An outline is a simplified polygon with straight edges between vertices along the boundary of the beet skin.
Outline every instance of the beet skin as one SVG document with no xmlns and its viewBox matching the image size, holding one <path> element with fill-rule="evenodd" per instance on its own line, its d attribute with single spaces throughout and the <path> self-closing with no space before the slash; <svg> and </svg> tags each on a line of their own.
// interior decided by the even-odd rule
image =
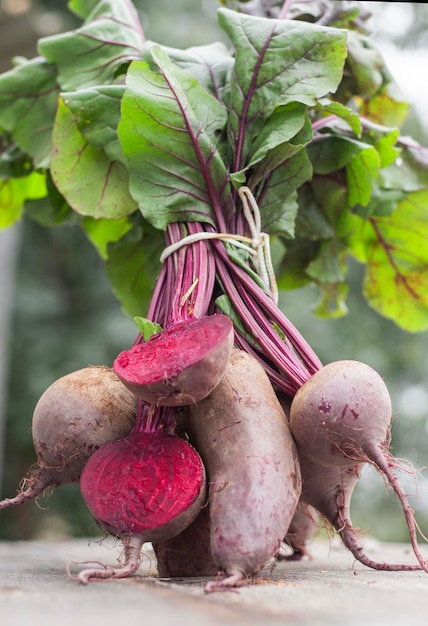
<svg viewBox="0 0 428 626">
<path fill-rule="evenodd" d="M 221 382 L 209 396 L 197 404 L 188 407 L 190 439 L 200 454 L 206 467 L 209 481 L 210 533 L 210 547 L 214 563 L 227 577 L 212 581 L 206 586 L 206 591 L 216 591 L 244 584 L 277 553 L 287 532 L 301 493 L 301 477 L 297 452 L 289 428 L 287 419 L 264 369 L 254 358 L 244 351 L 234 349 Z"/>
<path fill-rule="evenodd" d="M 101 446 L 107 443 L 124 437 L 130 433 L 134 425 L 136 416 L 136 398 L 121 382 L 112 370 L 105 366 L 89 366 L 60 377 L 43 393 L 35 407 L 32 420 L 32 436 L 37 458 L 37 468 L 25 482 L 25 486 L 16 497 L 0 501 L 0 509 L 6 508 L 22 504 L 41 495 L 45 489 L 65 484 L 77 484 L 84 467 L 90 456 Z"/>
</svg>

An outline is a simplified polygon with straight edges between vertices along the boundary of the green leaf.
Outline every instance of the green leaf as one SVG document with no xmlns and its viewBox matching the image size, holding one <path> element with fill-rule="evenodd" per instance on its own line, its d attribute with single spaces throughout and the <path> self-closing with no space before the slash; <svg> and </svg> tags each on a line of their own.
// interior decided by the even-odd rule
<svg viewBox="0 0 428 626">
<path fill-rule="evenodd" d="M 88 237 L 104 260 L 108 258 L 107 248 L 109 243 L 119 241 L 132 227 L 132 225 L 127 217 L 115 220 L 99 218 L 85 217 L 82 221 L 83 227 Z"/>
<path fill-rule="evenodd" d="M 27 200 L 24 207 L 26 215 L 39 224 L 46 227 L 56 226 L 65 222 L 70 223 L 80 223 L 80 218 L 71 208 L 55 186 L 49 170 L 48 169 L 46 177 L 46 186 L 47 196 L 39 199 Z"/>
<path fill-rule="evenodd" d="M 378 177 L 382 162 L 381 157 L 376 147 L 365 142 L 337 135 L 326 135 L 308 147 L 308 153 L 314 168 L 315 174 L 329 174 L 346 167 L 346 171 L 348 191 L 348 203 L 351 207 L 357 205 L 368 206 L 374 185 Z M 391 155 L 391 146 L 387 142 L 380 145 L 387 163 Z M 388 132 L 394 136 L 395 132 L 388 128 Z M 374 137 L 375 142 L 378 137 Z"/>
<path fill-rule="evenodd" d="M 88 17 L 88 16 L 95 7 L 98 4 L 99 0 L 69 0 L 68 4 L 68 8 L 78 16 L 84 19 Z"/>
<path fill-rule="evenodd" d="M 364 294 L 371 306 L 382 315 L 395 321 L 397 325 L 406 330 L 415 332 L 428 330 L 428 215 L 427 210 L 428 190 L 411 193 L 390 216 L 383 218 L 373 218 L 359 234 L 361 240 L 365 242 L 367 253 L 367 268 L 364 283 Z"/>
<path fill-rule="evenodd" d="M 393 164 L 400 155 L 400 151 L 396 144 L 399 136 L 399 132 L 398 129 L 392 131 L 388 134 L 380 137 L 374 144 L 379 155 L 381 160 L 381 167 L 383 168 L 388 167 Z"/>
<path fill-rule="evenodd" d="M 329 114 L 342 120 L 349 126 L 357 137 L 360 137 L 362 129 L 359 115 L 349 108 L 338 102 L 333 101 L 327 98 L 323 98 L 318 101 L 315 108 L 325 113 Z M 318 122 L 320 124 L 324 127 L 325 118 L 321 118 Z M 332 124 L 336 123 L 333 119 Z M 315 123 L 317 126 L 317 121 Z"/>
<path fill-rule="evenodd" d="M 21 218 L 24 204 L 27 199 L 37 199 L 46 196 L 46 181 L 44 173 L 32 172 L 29 176 L 16 179 L 8 179 L 0 180 L 0 228 L 7 228 Z"/>
<path fill-rule="evenodd" d="M 366 36 L 352 30 L 348 30 L 348 54 L 347 63 L 356 82 L 356 93 L 365 99 L 372 97 L 376 94 L 384 82 L 384 76 L 383 72 L 384 66 L 384 62 L 380 51 L 370 42 Z"/>
<path fill-rule="evenodd" d="M 266 142 L 264 149 L 259 151 L 260 160 L 257 163 L 255 158 L 250 159 L 254 162 L 249 179 L 250 186 L 254 187 L 262 181 L 266 182 L 269 176 L 277 169 L 284 170 L 284 165 L 290 162 L 290 159 L 303 149 L 309 143 L 312 138 L 312 126 L 305 111 L 303 126 L 297 134 L 289 140 L 282 143 Z M 299 158 L 307 159 L 306 153 Z M 272 145 L 271 149 L 267 148 Z"/>
<path fill-rule="evenodd" d="M 56 68 L 39 57 L 19 65 L 15 68 L 0 75 L 0 127 L 11 133 L 16 144 L 26 153 L 31 156 L 35 167 L 48 167 L 51 149 L 51 133 L 56 110 L 59 91 L 56 80 Z"/>
<path fill-rule="evenodd" d="M 246 184 L 246 175 L 245 170 L 241 170 L 241 171 L 233 173 L 230 174 L 230 180 L 236 189 L 240 189 L 238 188 Z"/>
<path fill-rule="evenodd" d="M 317 241 L 323 239 L 331 238 L 334 234 L 334 230 L 321 207 L 314 197 L 311 189 L 309 185 L 304 185 L 298 189 L 298 199 L 299 209 L 296 221 L 296 236 L 306 239 Z"/>
<path fill-rule="evenodd" d="M 135 226 L 128 233 L 117 242 L 109 243 L 107 249 L 106 272 L 114 292 L 125 312 L 134 317 L 143 315 L 147 312 L 152 296 L 155 283 L 160 267 L 160 255 L 165 246 L 164 238 L 151 233 L 146 236 L 139 226 Z"/>
<path fill-rule="evenodd" d="M 0 155 L 0 178 L 17 178 L 27 176 L 33 169 L 33 165 L 29 156 L 15 143 L 9 143 L 10 139 L 5 133 L 0 139 L 1 152 Z"/>
<path fill-rule="evenodd" d="M 73 114 L 79 131 L 91 146 L 104 151 L 112 161 L 123 161 L 124 159 L 117 134 L 117 128 L 120 118 L 121 100 L 125 89 L 124 85 L 102 85 L 99 86 L 62 94 L 63 101 Z"/>
<path fill-rule="evenodd" d="M 113 82 L 120 67 L 132 60 L 142 58 L 144 43 L 144 37 L 136 10 L 130 1 L 100 0 L 81 27 L 73 31 L 58 34 L 40 39 L 38 45 L 40 53 L 51 63 L 58 67 L 58 80 L 63 91 L 71 91 L 91 86 Z"/>
<path fill-rule="evenodd" d="M 155 334 L 162 332 L 162 327 L 158 324 L 147 319 L 147 318 L 136 316 L 135 315 L 134 320 L 138 328 L 140 333 L 145 341 L 147 341 Z"/>
<path fill-rule="evenodd" d="M 73 209 L 80 214 L 100 218 L 118 219 L 130 214 L 138 208 L 128 191 L 128 182 L 127 171 L 122 163 L 110 160 L 105 153 L 90 146 L 78 130 L 76 118 L 61 100 L 60 101 L 53 133 L 53 149 L 51 165 L 51 173 L 56 186 Z"/>
<path fill-rule="evenodd" d="M 318 317 L 331 319 L 332 318 L 338 318 L 342 317 L 348 313 L 348 308 L 345 301 L 349 291 L 349 285 L 343 281 L 344 282 L 330 283 L 318 283 L 317 285 L 320 290 L 320 296 L 313 309 L 314 314 Z"/>
<path fill-rule="evenodd" d="M 57 210 L 57 208 L 52 205 L 51 199 L 47 196 L 40 199 L 33 200 L 31 199 L 25 201 L 24 210 L 26 215 L 35 222 L 44 227 L 51 227 L 66 223 L 79 224 L 79 217 L 66 203 L 63 205 L 62 210 Z"/>
<path fill-rule="evenodd" d="M 162 48 L 173 62 L 192 76 L 207 90 L 215 96 L 218 100 L 222 100 L 224 89 L 230 69 L 233 65 L 234 59 L 230 50 L 221 42 L 216 42 L 211 44 L 191 47 L 186 49 L 178 49 L 162 46 Z M 150 50 L 157 45 L 153 42 L 147 42 L 146 50 Z"/>
<path fill-rule="evenodd" d="M 312 177 L 312 167 L 305 150 L 300 150 L 297 154 L 286 160 L 267 177 L 257 196 L 261 217 L 262 229 L 270 234 L 281 233 L 293 237 L 295 233 L 295 223 L 298 207 L 296 190 Z"/>
<path fill-rule="evenodd" d="M 400 154 L 400 149 L 398 143 L 400 139 L 398 129 L 384 126 L 376 123 L 366 118 L 362 118 L 363 133 L 361 138 L 363 142 L 374 146 L 378 152 L 381 159 L 381 167 L 384 168 L 390 166 Z"/>
<path fill-rule="evenodd" d="M 407 116 L 409 109 L 409 103 L 397 100 L 393 98 L 385 91 L 362 102 L 359 110 L 360 114 L 365 116 L 375 122 L 387 126 L 400 128 Z"/>
<path fill-rule="evenodd" d="M 403 145 L 404 138 L 400 144 L 401 151 L 399 156 L 392 165 L 385 169 L 380 170 L 379 183 L 384 189 L 393 189 L 410 192 L 426 189 L 428 186 L 428 148 L 409 141 L 409 145 Z"/>
<path fill-rule="evenodd" d="M 306 269 L 307 274 L 314 280 L 324 283 L 336 283 L 343 282 L 346 272 L 346 265 L 345 261 L 346 253 L 346 249 L 344 243 L 338 239 L 335 238 L 330 240 L 323 242 L 317 255 L 308 265 Z"/>
<path fill-rule="evenodd" d="M 398 152 L 395 146 L 399 131 L 364 121 L 364 130 L 361 141 L 353 138 L 334 134 L 326 134 L 308 146 L 307 150 L 314 167 L 315 174 L 333 174 L 342 168 L 346 168 L 349 206 L 368 206 L 377 180 L 381 186 L 381 168 L 389 167 L 394 160 Z"/>
<path fill-rule="evenodd" d="M 308 121 L 306 107 L 299 103 L 290 103 L 290 104 L 278 107 L 266 121 L 261 131 L 255 139 L 251 149 L 251 155 L 245 169 L 252 167 L 263 159 L 269 152 L 271 161 L 274 161 L 274 156 L 278 151 L 282 152 L 277 160 L 280 163 L 299 150 L 301 146 L 309 142 L 312 137 L 312 132 L 301 141 L 290 143 L 303 128 Z M 271 166 L 268 171 L 276 166 L 275 161 Z"/>
<path fill-rule="evenodd" d="M 294 189 L 284 197 L 281 190 L 282 187 L 281 182 L 276 186 L 275 181 L 273 185 L 269 187 L 268 193 L 263 198 L 261 214 L 262 220 L 262 230 L 270 234 L 279 234 L 294 238 L 295 232 L 295 223 L 298 210 L 297 193 Z"/>
<path fill-rule="evenodd" d="M 367 219 L 372 216 L 389 216 L 407 196 L 407 192 L 393 189 L 384 189 L 375 184 L 372 190 L 372 194 L 369 202 L 365 207 L 357 205 L 358 206 L 353 207 L 353 213 Z"/>
<path fill-rule="evenodd" d="M 309 157 L 313 165 L 314 170 L 314 174 L 329 174 L 344 167 L 356 156 L 363 150 L 370 146 L 354 139 L 336 135 L 325 134 L 323 137 L 309 145 L 307 149 Z"/>
<path fill-rule="evenodd" d="M 339 238 L 347 238 L 355 229 L 355 222 L 359 220 L 350 210 L 347 199 L 347 188 L 344 177 L 337 173 L 331 176 L 314 176 L 310 184 L 313 200 L 322 208 L 323 214 L 327 219 L 334 231 L 335 236 Z"/>
<path fill-rule="evenodd" d="M 277 285 L 280 290 L 293 290 L 304 286 L 311 282 L 311 280 L 306 271 L 307 266 L 317 255 L 319 248 L 319 243 L 304 239 L 297 238 L 286 240 L 286 252 L 281 264 L 276 271 Z"/>
<path fill-rule="evenodd" d="M 170 223 L 181 221 L 198 221 L 214 223 L 214 207 L 218 213 L 226 211 L 230 198 L 230 190 L 226 188 L 227 172 L 226 167 L 217 150 L 217 145 L 226 123 L 226 111 L 223 105 L 192 77 L 171 62 L 164 51 L 154 47 L 152 54 L 159 72 L 152 71 L 147 63 L 136 62 L 131 65 L 127 77 L 127 88 L 122 103 L 122 116 L 118 131 L 123 151 L 127 159 L 130 176 L 130 189 L 144 217 L 157 228 L 163 229 Z"/>
<path fill-rule="evenodd" d="M 373 185 L 378 176 L 381 165 L 381 160 L 379 154 L 375 148 L 371 146 L 363 149 L 349 161 L 346 168 L 348 188 L 348 202 L 350 206 L 358 205 L 367 206 L 371 197 Z"/>
<path fill-rule="evenodd" d="M 317 99 L 335 90 L 341 79 L 346 52 L 346 32 L 294 20 L 277 20 L 251 16 L 221 8 L 218 13 L 220 25 L 234 44 L 236 58 L 231 77 L 227 100 L 230 111 L 229 128 L 230 142 L 234 149 L 234 170 L 238 171 L 247 165 L 252 142 L 263 126 L 264 122 L 278 106 L 295 101 L 311 106 L 315 105 Z"/>
</svg>

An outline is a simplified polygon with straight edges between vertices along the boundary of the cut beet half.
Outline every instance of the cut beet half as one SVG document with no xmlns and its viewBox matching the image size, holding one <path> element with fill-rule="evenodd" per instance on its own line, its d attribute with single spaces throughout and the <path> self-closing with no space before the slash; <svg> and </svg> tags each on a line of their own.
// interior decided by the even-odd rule
<svg viewBox="0 0 428 626">
<path fill-rule="evenodd" d="M 206 498 L 206 479 L 204 466 L 198 453 L 190 444 L 175 435 L 166 435 L 160 432 L 150 433 L 140 432 L 131 434 L 125 439 L 107 444 L 98 449 L 90 458 L 81 476 L 80 485 L 82 496 L 92 514 L 102 527 L 112 534 L 119 536 L 139 535 L 146 541 L 163 541 L 178 534 L 191 523 L 201 510 Z"/>
<path fill-rule="evenodd" d="M 119 354 L 113 365 L 114 371 L 128 389 L 147 402 L 162 406 L 180 406 L 193 404 L 208 396 L 220 381 L 229 359 L 234 340 L 233 323 L 227 315 L 217 314 L 198 319 L 181 321 L 173 324 L 162 332 L 152 336 L 147 342 L 140 343 Z"/>
</svg>

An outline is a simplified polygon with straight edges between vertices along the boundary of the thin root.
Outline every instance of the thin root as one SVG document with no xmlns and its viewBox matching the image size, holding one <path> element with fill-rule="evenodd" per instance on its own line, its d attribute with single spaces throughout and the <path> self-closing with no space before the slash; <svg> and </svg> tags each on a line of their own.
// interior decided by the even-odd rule
<svg viewBox="0 0 428 626">
<path fill-rule="evenodd" d="M 21 491 L 14 497 L 5 499 L 0 501 L 0 510 L 23 504 L 42 495 L 48 488 L 53 490 L 59 483 L 54 482 L 50 477 L 48 473 L 42 470 L 38 470 L 31 476 L 23 479 L 21 483 Z"/>
<path fill-rule="evenodd" d="M 123 540 L 123 551 L 119 558 L 124 563 L 117 567 L 110 567 L 99 561 L 70 562 L 67 566 L 67 573 L 70 579 L 85 585 L 91 581 L 96 582 L 129 577 L 138 570 L 140 566 L 140 554 L 143 543 L 142 537 L 138 535 L 127 537 Z M 84 569 L 77 574 L 72 574 L 70 569 L 71 565 L 85 565 L 93 563 L 100 566 L 100 568 L 88 568 Z"/>
<path fill-rule="evenodd" d="M 225 578 L 221 579 L 219 578 L 215 580 L 210 581 L 205 585 L 204 590 L 206 593 L 210 593 L 224 591 L 236 591 L 236 588 L 242 586 L 246 585 L 248 582 L 248 577 L 241 571 L 231 574 Z"/>
<path fill-rule="evenodd" d="M 130 576 L 133 573 L 139 568 L 139 563 L 125 564 L 116 568 L 108 566 L 98 561 L 85 561 L 83 562 L 72 562 L 67 565 L 67 573 L 69 578 L 74 581 L 85 585 L 89 582 L 99 582 L 107 580 L 123 578 Z M 73 565 L 78 565 L 91 564 L 89 563 L 99 565 L 101 569 L 97 568 L 87 568 L 74 575 L 71 573 L 70 568 Z"/>
</svg>

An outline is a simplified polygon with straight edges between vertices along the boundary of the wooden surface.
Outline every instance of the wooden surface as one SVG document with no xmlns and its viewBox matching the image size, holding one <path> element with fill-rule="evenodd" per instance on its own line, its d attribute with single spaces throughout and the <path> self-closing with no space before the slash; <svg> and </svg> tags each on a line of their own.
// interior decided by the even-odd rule
<svg viewBox="0 0 428 626">
<path fill-rule="evenodd" d="M 252 585 L 233 591 L 205 595 L 203 588 L 205 579 L 160 579 L 156 577 L 155 560 L 149 543 L 145 545 L 143 562 L 138 574 L 128 579 L 82 585 L 67 578 L 66 565 L 72 561 L 100 561 L 112 565 L 116 565 L 120 550 L 111 539 L 100 543 L 85 540 L 14 542 L 0 542 L 0 617 L 7 626 L 41 625 L 46 626 L 82 626 L 98 624 L 168 626 L 229 626 L 241 624 L 267 626 L 278 624 L 290 626 L 393 626 L 424 625 L 428 623 L 427 608 L 428 574 L 421 572 L 381 572 L 368 569 L 357 563 L 336 538 L 331 541 L 315 541 L 312 546 L 313 561 L 284 562 L 265 569 Z M 395 544 L 381 544 L 369 539 L 365 549 L 377 560 L 413 563 L 414 559 L 407 545 Z M 72 571 L 77 571 L 82 565 L 72 565 Z"/>
</svg>

